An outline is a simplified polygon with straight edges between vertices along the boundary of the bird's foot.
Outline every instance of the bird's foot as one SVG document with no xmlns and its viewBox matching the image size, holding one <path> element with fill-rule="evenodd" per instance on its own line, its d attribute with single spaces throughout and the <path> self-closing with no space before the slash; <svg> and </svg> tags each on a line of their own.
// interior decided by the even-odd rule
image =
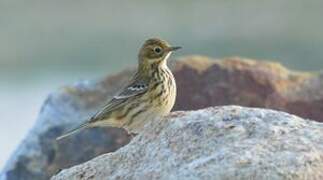
<svg viewBox="0 0 323 180">
<path fill-rule="evenodd" d="M 137 137 L 138 133 L 134 133 L 128 132 L 128 134 L 131 138 L 132 140 L 136 135 Z"/>
</svg>

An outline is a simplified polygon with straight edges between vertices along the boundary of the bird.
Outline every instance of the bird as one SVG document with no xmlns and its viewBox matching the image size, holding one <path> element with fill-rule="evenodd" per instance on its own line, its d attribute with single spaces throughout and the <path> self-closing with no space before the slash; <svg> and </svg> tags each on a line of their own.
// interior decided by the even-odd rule
<svg viewBox="0 0 323 180">
<path fill-rule="evenodd" d="M 84 123 L 59 137 L 55 140 L 60 140 L 80 131 L 81 130 L 94 127 L 116 127 L 125 129 L 130 134 L 139 134 L 145 124 L 154 118 L 161 117 L 169 114 L 175 104 L 176 94 L 176 84 L 175 79 L 171 71 L 167 65 L 167 60 L 173 52 L 182 48 L 179 46 L 172 46 L 167 42 L 159 38 L 150 38 L 144 42 L 138 53 L 138 63 L 137 70 L 127 84 L 115 95 L 98 111 Z"/>
</svg>

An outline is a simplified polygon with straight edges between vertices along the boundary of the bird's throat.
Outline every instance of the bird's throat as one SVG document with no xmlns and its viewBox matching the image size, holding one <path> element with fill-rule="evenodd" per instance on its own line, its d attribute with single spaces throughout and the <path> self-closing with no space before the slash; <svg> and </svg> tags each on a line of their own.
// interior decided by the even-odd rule
<svg viewBox="0 0 323 180">
<path fill-rule="evenodd" d="M 167 58 L 165 58 L 158 60 L 154 60 L 153 62 L 149 63 L 143 63 L 139 65 L 138 69 L 138 73 L 139 73 L 144 76 L 151 76 L 152 73 L 159 69 L 163 69 L 168 68 L 167 65 Z"/>
</svg>

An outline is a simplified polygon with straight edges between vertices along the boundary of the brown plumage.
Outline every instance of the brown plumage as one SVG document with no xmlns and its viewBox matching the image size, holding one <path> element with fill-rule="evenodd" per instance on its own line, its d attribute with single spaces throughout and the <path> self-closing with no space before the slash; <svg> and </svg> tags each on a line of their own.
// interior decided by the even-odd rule
<svg viewBox="0 0 323 180">
<path fill-rule="evenodd" d="M 91 127 L 106 126 L 125 128 L 130 133 L 139 133 L 146 122 L 154 118 L 168 114 L 171 110 L 175 102 L 176 94 L 176 85 L 175 80 L 171 72 L 167 66 L 167 60 L 172 52 L 181 48 L 179 47 L 172 47 L 165 41 L 157 38 L 147 39 L 141 48 L 138 55 L 138 66 L 137 71 L 127 85 L 116 95 L 100 110 L 89 120 L 77 128 L 57 138 L 58 140 L 68 136 L 82 129 Z"/>
</svg>

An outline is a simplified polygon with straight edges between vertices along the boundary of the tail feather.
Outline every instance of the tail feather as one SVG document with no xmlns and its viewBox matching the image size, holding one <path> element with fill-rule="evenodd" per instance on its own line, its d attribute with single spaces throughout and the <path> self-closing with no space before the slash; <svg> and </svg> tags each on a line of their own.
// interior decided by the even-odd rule
<svg viewBox="0 0 323 180">
<path fill-rule="evenodd" d="M 56 138 L 57 141 L 61 140 L 69 136 L 79 132 L 80 131 L 89 127 L 90 127 L 90 123 L 87 122 L 78 127 L 69 131 L 66 133 Z"/>
</svg>

